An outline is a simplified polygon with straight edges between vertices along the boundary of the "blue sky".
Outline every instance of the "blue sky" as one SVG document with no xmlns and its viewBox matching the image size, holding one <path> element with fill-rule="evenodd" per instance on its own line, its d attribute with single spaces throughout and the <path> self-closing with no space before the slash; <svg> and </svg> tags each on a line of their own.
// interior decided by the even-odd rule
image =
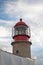
<svg viewBox="0 0 43 65">
<path fill-rule="evenodd" d="M 12 37 L 12 30 L 13 24 L 14 26 L 16 22 L 19 21 L 19 18 L 23 18 L 23 21 L 30 26 L 31 30 L 31 35 L 32 47 L 31 45 L 32 56 L 33 56 L 38 59 L 41 58 L 39 59 L 43 59 L 43 0 L 0 0 L 0 49 L 2 49 L 6 51 L 11 51 L 12 49 L 10 43 L 11 45 Z"/>
</svg>

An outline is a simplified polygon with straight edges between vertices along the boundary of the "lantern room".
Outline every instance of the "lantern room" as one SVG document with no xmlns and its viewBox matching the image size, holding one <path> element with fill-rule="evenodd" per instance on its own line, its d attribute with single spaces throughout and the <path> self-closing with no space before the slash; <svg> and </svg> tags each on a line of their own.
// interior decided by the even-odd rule
<svg viewBox="0 0 43 65">
<path fill-rule="evenodd" d="M 21 18 L 18 23 L 16 23 L 12 30 L 12 36 L 15 41 L 19 41 L 23 40 L 23 41 L 27 40 L 28 41 L 30 37 L 30 29 L 28 25 L 25 25 L 27 24 L 23 22 Z"/>
</svg>

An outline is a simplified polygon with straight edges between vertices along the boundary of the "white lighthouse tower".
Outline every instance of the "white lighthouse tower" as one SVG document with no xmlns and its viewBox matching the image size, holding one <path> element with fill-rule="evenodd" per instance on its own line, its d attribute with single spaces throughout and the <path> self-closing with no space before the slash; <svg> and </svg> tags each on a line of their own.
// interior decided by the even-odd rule
<svg viewBox="0 0 43 65">
<path fill-rule="evenodd" d="M 22 21 L 22 19 L 20 19 L 19 22 L 18 22 L 14 25 L 12 33 L 13 33 L 12 36 L 13 40 L 14 40 L 11 44 L 13 47 L 13 54 L 18 56 L 31 58 L 31 48 L 30 47 L 32 43 L 31 42 L 30 40 L 29 42 L 30 36 L 30 28 L 27 24 Z"/>
</svg>

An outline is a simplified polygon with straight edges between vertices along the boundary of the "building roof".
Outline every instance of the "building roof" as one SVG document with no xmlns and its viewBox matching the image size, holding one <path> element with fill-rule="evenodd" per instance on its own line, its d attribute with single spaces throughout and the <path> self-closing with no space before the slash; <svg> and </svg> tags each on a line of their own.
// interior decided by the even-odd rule
<svg viewBox="0 0 43 65">
<path fill-rule="evenodd" d="M 17 26 L 23 25 L 28 27 L 28 25 L 21 20 L 23 19 L 20 19 L 20 21 L 16 23 L 14 27 Z"/>
</svg>

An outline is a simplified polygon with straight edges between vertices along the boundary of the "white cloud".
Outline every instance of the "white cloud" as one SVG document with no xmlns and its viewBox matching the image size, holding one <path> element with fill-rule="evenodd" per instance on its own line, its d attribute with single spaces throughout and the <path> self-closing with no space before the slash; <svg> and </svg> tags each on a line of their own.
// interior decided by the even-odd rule
<svg viewBox="0 0 43 65">
<path fill-rule="evenodd" d="M 5 27 L 1 26 L 0 27 L 0 37 L 5 37 L 10 35 L 10 32 L 8 30 L 7 31 Z"/>
<path fill-rule="evenodd" d="M 22 0 L 23 1 L 29 4 L 34 4 L 43 3 L 43 0 Z M 18 0 L 20 1 L 22 1 L 20 0 Z"/>
<path fill-rule="evenodd" d="M 6 42 L 10 41 L 10 39 L 2 37 L 1 39 L 0 37 L 0 42 Z"/>
<path fill-rule="evenodd" d="M 12 29 L 16 22 L 17 21 L 9 21 L 0 19 L 0 37 L 11 37 L 12 35 Z"/>
<path fill-rule="evenodd" d="M 4 26 L 3 25 L 7 27 L 12 27 L 15 23 L 17 21 L 9 21 L 0 19 L 0 24 L 3 24 L 1 25 L 0 26 Z"/>
<path fill-rule="evenodd" d="M 20 16 L 21 16 L 25 18 L 30 18 L 31 19 L 36 17 L 38 15 L 36 14 L 40 14 L 39 13 L 43 8 L 43 4 L 39 4 L 33 5 L 27 4 L 24 2 L 18 1 L 17 3 L 11 2 L 8 3 L 8 1 L 5 5 L 5 13 L 9 15 L 10 17 L 14 17 L 14 15 L 17 16 L 15 15 Z M 18 13 L 19 13 L 19 14 L 18 15 Z"/>
<path fill-rule="evenodd" d="M 36 45 L 37 48 L 37 44 L 40 48 L 43 47 L 43 28 L 42 31 L 40 27 L 40 30 L 33 29 L 35 30 L 33 31 L 31 31 L 31 39 L 34 45 Z"/>
<path fill-rule="evenodd" d="M 19 0 L 18 2 L 7 2 L 5 5 L 5 12 L 8 16 L 12 18 L 17 17 L 18 18 L 22 17 L 26 22 L 28 25 L 30 24 L 32 32 L 31 30 L 32 34 L 31 35 L 31 39 L 34 45 L 36 45 L 36 48 L 38 44 L 40 47 L 40 49 L 43 45 L 42 42 L 43 44 L 43 14 L 42 16 L 43 12 L 43 3 L 41 4 L 28 4 L 24 2 Z M 0 26 L 0 30 L 1 34 L 0 36 L 7 36 L 11 35 L 11 33 L 10 26 L 12 29 L 13 24 L 14 26 L 16 22 L 14 21 L 4 21 L 4 24 L 6 22 L 7 27 L 6 28 L 2 26 L 1 28 Z M 0 39 L 0 40 L 4 40 L 3 39 Z M 27 21 L 27 19 L 28 19 L 28 20 Z M 0 22 L 1 22 L 1 21 L 0 20 Z M 6 31 L 6 29 L 7 29 L 7 30 Z M 4 32 L 4 33 L 3 34 L 3 32 Z M 4 42 L 5 42 L 6 41 L 4 41 Z"/>
<path fill-rule="evenodd" d="M 0 20 L 0 45 L 1 45 L 5 45 L 9 46 L 9 50 L 10 48 L 10 46 L 9 45 L 11 44 L 12 38 L 11 40 L 12 36 L 12 27 L 14 23 L 15 22 L 3 20 Z M 5 47 L 4 48 L 6 48 L 7 51 L 7 47 Z M 2 48 L 4 47 L 2 46 Z M 13 24 L 12 25 L 12 23 L 13 23 Z"/>
<path fill-rule="evenodd" d="M 0 45 L 0 49 L 1 49 L 5 51 L 13 53 L 12 52 L 12 46 Z"/>
</svg>

